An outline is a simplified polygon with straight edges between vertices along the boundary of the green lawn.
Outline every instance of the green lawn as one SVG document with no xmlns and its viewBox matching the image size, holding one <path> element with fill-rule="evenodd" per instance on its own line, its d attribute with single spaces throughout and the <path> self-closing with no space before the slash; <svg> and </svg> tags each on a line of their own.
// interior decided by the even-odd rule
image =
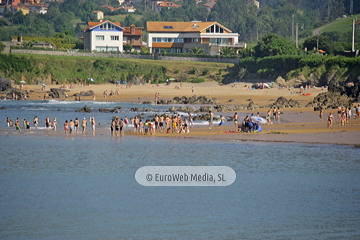
<svg viewBox="0 0 360 240">
<path fill-rule="evenodd" d="M 336 31 L 341 32 L 346 32 L 352 30 L 352 26 L 351 28 L 353 18 L 354 19 L 360 19 L 360 14 L 356 14 L 358 15 L 348 16 L 349 17 L 339 19 L 334 21 L 330 24 L 321 30 L 321 33 Z"/>
</svg>

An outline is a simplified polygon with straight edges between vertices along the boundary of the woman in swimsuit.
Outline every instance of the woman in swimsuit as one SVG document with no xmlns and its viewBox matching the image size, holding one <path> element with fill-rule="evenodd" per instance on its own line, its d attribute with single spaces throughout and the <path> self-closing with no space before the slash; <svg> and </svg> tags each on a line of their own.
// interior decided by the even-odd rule
<svg viewBox="0 0 360 240">
<path fill-rule="evenodd" d="M 86 118 L 85 117 L 82 121 L 82 133 L 85 134 L 87 122 Z"/>
<path fill-rule="evenodd" d="M 333 126 L 332 128 L 333 121 L 333 117 L 332 113 L 330 113 L 327 120 L 327 127 L 330 127 L 332 130 Z"/>
<path fill-rule="evenodd" d="M 79 122 L 78 118 L 75 118 L 74 123 L 74 130 L 76 134 L 78 131 L 79 126 Z"/>
<path fill-rule="evenodd" d="M 53 122 L 53 130 L 57 131 L 56 130 L 57 126 L 57 121 L 56 117 L 54 117 Z"/>
<path fill-rule="evenodd" d="M 64 124 L 64 130 L 66 135 L 68 135 L 69 127 L 68 120 L 66 120 Z"/>
<path fill-rule="evenodd" d="M 236 131 L 238 128 L 238 115 L 236 111 L 234 115 L 234 122 Z"/>
</svg>

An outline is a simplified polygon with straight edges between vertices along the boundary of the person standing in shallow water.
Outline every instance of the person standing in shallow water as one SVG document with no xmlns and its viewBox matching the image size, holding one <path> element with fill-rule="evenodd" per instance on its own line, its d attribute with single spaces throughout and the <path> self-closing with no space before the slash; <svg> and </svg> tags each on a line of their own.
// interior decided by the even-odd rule
<svg viewBox="0 0 360 240">
<path fill-rule="evenodd" d="M 16 130 L 22 131 L 21 130 L 21 128 L 19 119 L 17 117 L 15 124 L 15 126 Z"/>
<path fill-rule="evenodd" d="M 320 107 L 319 113 L 319 117 L 322 121 L 323 117 L 323 109 L 324 108 Z"/>
<path fill-rule="evenodd" d="M 327 119 L 327 127 L 330 127 L 332 130 L 333 126 L 332 128 L 334 118 L 332 114 L 333 113 L 330 113 Z"/>
<path fill-rule="evenodd" d="M 95 129 L 96 123 L 94 117 L 91 117 L 91 122 L 92 130 L 92 134 L 95 135 Z"/>
<path fill-rule="evenodd" d="M 76 117 L 74 121 L 74 129 L 76 135 L 78 133 L 79 125 L 79 121 L 77 117 Z"/>
<path fill-rule="evenodd" d="M 85 134 L 87 122 L 86 118 L 85 117 L 82 121 L 82 133 Z"/>
<path fill-rule="evenodd" d="M 234 123 L 236 131 L 238 128 L 238 116 L 237 112 L 235 112 L 234 117 L 233 116 L 234 119 Z"/>
<path fill-rule="evenodd" d="M 68 120 L 66 120 L 64 124 L 64 130 L 66 135 L 68 135 L 69 127 Z"/>
<path fill-rule="evenodd" d="M 38 118 L 39 117 L 35 116 L 33 122 L 34 123 L 34 127 L 37 127 L 38 125 Z"/>
<path fill-rule="evenodd" d="M 211 110 L 210 112 L 209 110 L 209 129 L 211 129 L 213 124 L 213 119 L 214 115 Z"/>
</svg>

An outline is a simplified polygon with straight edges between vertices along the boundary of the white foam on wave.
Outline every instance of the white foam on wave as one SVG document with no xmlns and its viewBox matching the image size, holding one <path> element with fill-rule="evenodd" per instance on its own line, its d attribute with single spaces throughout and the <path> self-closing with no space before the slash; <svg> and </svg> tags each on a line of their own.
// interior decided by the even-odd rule
<svg viewBox="0 0 360 240">
<path fill-rule="evenodd" d="M 20 108 L 21 110 L 30 111 L 30 110 L 33 111 L 43 111 L 50 110 L 48 108 L 36 107 L 22 107 Z"/>
</svg>

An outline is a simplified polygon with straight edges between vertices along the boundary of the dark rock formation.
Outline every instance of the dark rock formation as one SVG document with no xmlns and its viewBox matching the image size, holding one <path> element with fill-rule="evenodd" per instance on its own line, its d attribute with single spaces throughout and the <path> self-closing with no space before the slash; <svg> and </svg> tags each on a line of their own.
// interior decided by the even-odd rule
<svg viewBox="0 0 360 240">
<path fill-rule="evenodd" d="M 0 110 L 6 110 L 8 108 L 4 107 L 0 107 Z"/>
<path fill-rule="evenodd" d="M 298 107 L 302 107 L 302 106 L 298 101 L 290 99 L 291 100 L 287 100 L 287 99 L 283 97 L 279 97 L 274 103 L 269 106 L 269 107 L 274 108 L 274 107 L 279 108 L 289 108 Z"/>
<path fill-rule="evenodd" d="M 0 91 L 5 91 L 12 88 L 11 85 L 11 80 L 4 77 L 0 77 Z"/>
<path fill-rule="evenodd" d="M 338 93 L 341 95 L 345 94 L 346 95 L 354 100 L 359 102 L 360 99 L 358 99 L 360 95 L 360 75 L 358 78 L 353 81 L 348 80 L 344 81 L 336 81 L 338 82 L 333 81 L 329 83 L 328 88 L 328 92 L 337 93 Z"/>
<path fill-rule="evenodd" d="M 340 106 L 349 107 L 347 106 L 352 106 L 353 99 L 344 94 L 342 94 L 338 92 L 323 92 L 325 93 L 321 93 L 315 97 L 313 101 L 308 103 L 305 107 L 314 107 L 314 111 L 318 111 L 320 106 L 321 107 L 325 109 L 334 109 Z"/>
<path fill-rule="evenodd" d="M 65 94 L 66 92 L 70 92 L 70 90 L 58 88 L 51 88 L 50 91 L 48 91 L 49 96 L 53 98 L 65 98 Z"/>
<path fill-rule="evenodd" d="M 20 90 L 15 88 L 11 88 L 6 90 L 2 93 L 5 93 L 6 94 L 6 98 L 8 99 L 12 99 L 14 94 L 16 95 L 18 100 L 22 100 L 24 97 L 25 95 L 27 99 L 28 97 L 28 91 L 26 90 Z"/>
<path fill-rule="evenodd" d="M 256 104 L 252 101 L 247 105 L 246 109 L 249 110 L 255 110 L 260 108 L 258 104 Z"/>
<path fill-rule="evenodd" d="M 85 106 L 81 109 L 75 111 L 78 112 L 84 112 L 91 113 L 92 111 L 92 109 L 86 106 Z"/>
<path fill-rule="evenodd" d="M 202 114 L 200 115 L 195 116 L 194 115 L 193 120 L 200 120 L 209 121 L 210 119 L 210 118 L 209 114 Z M 214 115 L 213 120 L 218 120 L 218 117 L 215 117 Z"/>
<path fill-rule="evenodd" d="M 193 112 L 196 110 L 192 107 L 189 107 L 181 106 L 178 108 L 177 108 L 173 106 L 174 107 L 169 108 L 169 112 Z"/>
</svg>

